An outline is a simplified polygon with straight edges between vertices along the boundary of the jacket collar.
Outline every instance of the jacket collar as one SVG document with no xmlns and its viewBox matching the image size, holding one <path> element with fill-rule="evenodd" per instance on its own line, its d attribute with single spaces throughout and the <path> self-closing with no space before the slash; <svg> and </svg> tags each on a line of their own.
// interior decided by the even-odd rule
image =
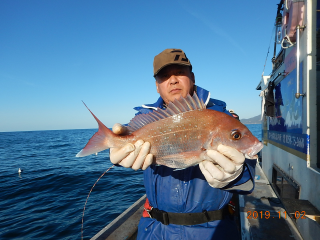
<svg viewBox="0 0 320 240">
<path fill-rule="evenodd" d="M 195 85 L 195 90 L 200 100 L 201 100 L 207 105 L 210 99 L 210 92 L 208 91 L 207 90 Z M 135 107 L 134 109 L 138 111 L 142 108 L 153 109 L 153 110 L 157 110 L 157 108 L 159 108 L 163 109 L 164 107 L 164 102 L 162 98 L 160 96 L 157 101 L 155 103 L 151 104 L 145 104 L 140 107 Z"/>
</svg>

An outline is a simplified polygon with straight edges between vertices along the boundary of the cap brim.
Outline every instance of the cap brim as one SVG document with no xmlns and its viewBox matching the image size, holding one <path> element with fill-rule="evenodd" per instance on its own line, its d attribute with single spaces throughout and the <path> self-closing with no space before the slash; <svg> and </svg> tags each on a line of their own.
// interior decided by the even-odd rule
<svg viewBox="0 0 320 240">
<path fill-rule="evenodd" d="M 189 67 L 193 66 L 189 63 L 183 64 L 185 63 L 179 63 L 173 62 L 175 63 L 169 63 L 165 65 L 158 69 L 156 73 L 154 73 L 154 77 L 164 68 L 170 65 L 176 65 L 191 66 Z"/>
</svg>

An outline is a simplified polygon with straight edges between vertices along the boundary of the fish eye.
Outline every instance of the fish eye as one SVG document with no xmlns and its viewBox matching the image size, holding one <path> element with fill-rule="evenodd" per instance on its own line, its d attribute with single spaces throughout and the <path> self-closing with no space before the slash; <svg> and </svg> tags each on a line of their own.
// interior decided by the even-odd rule
<svg viewBox="0 0 320 240">
<path fill-rule="evenodd" d="M 240 137 L 242 137 L 240 132 L 236 131 L 232 131 L 231 135 L 234 140 L 238 140 L 242 138 Z"/>
</svg>

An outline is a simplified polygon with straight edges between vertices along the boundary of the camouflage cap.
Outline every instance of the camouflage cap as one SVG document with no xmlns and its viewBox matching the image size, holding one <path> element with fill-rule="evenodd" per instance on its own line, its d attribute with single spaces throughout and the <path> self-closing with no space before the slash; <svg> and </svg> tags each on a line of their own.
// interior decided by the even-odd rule
<svg viewBox="0 0 320 240">
<path fill-rule="evenodd" d="M 184 52 L 180 49 L 166 49 L 159 54 L 154 57 L 153 68 L 154 66 L 154 77 L 158 74 L 160 70 L 169 65 L 175 64 L 188 66 L 192 67 L 192 66 L 189 60 Z"/>
</svg>

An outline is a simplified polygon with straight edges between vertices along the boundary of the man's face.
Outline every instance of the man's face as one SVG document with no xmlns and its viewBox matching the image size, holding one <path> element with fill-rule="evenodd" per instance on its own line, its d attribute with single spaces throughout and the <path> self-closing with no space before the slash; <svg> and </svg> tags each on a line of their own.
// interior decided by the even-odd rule
<svg viewBox="0 0 320 240">
<path fill-rule="evenodd" d="M 161 70 L 156 76 L 156 83 L 157 91 L 160 95 L 165 103 L 173 102 L 175 98 L 176 99 L 180 97 L 181 94 L 184 97 L 186 97 L 188 93 L 192 94 L 195 81 L 194 74 L 190 70 L 188 66 L 174 65 L 169 65 Z"/>
</svg>

